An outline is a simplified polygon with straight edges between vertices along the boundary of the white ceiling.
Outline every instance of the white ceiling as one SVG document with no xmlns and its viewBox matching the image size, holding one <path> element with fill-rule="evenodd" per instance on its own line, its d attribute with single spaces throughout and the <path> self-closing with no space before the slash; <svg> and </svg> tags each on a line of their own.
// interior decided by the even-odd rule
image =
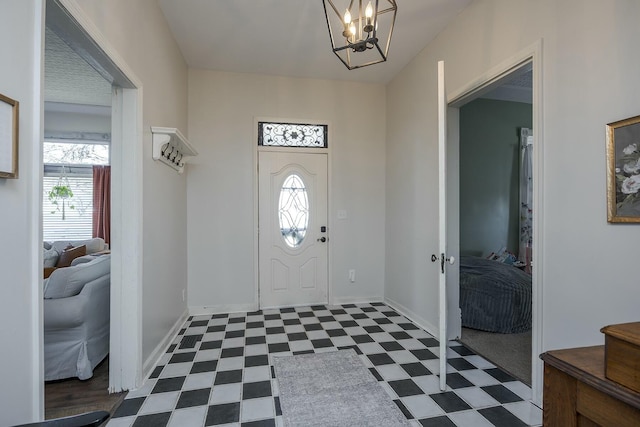
<svg viewBox="0 0 640 427">
<path fill-rule="evenodd" d="M 44 89 L 44 99 L 48 102 L 77 104 L 111 106 L 111 85 L 93 68 L 51 30 L 47 28 L 45 32 L 45 61 L 44 74 L 45 78 Z"/>
<path fill-rule="evenodd" d="M 348 71 L 331 51 L 328 33 L 321 0 L 159 0 L 189 66 L 197 68 L 301 77 L 336 79 L 386 83 L 399 71 L 464 7 L 472 0 L 398 0 L 398 18 L 388 62 L 358 70 Z M 48 109 L 54 108 L 55 103 L 109 106 L 111 101 L 111 85 L 52 31 L 47 27 L 45 41 L 45 99 Z M 532 74 L 530 68 L 524 67 L 502 81 L 499 86 L 480 96 L 485 98 L 532 103 Z M 309 29 L 294 37 L 281 25 L 265 25 L 275 20 L 274 15 L 280 16 L 279 21 L 293 21 L 292 16 L 301 16 L 297 27 Z M 264 37 L 256 37 L 241 29 L 251 27 Z M 263 20 L 251 19 L 252 15 L 263 16 Z M 192 42 L 196 35 L 201 35 L 199 40 Z M 425 31 L 418 31 L 424 27 L 430 27 Z M 346 0 L 334 0 L 336 4 Z"/>
<path fill-rule="evenodd" d="M 483 98 L 498 100 L 518 102 L 533 104 L 533 94 L 532 90 L 533 86 L 533 73 L 529 64 L 524 70 L 515 71 L 510 75 L 506 77 L 504 81 L 500 83 L 500 85 L 487 93 L 481 96 Z"/>
<path fill-rule="evenodd" d="M 349 80 L 368 82 L 387 83 L 401 70 L 432 40 L 436 37 L 457 14 L 473 0 L 397 0 L 398 10 L 387 62 L 351 71 L 346 68 L 332 52 L 322 0 L 159 0 L 160 5 L 183 55 L 189 67 L 228 71 L 311 78 Z M 345 9 L 349 0 L 333 0 L 338 9 Z"/>
</svg>

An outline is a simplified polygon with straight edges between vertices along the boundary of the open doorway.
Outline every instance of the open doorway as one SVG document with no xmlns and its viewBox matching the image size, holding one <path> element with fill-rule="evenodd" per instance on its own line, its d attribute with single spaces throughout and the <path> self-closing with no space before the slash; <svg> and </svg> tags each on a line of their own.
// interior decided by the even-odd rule
<svg viewBox="0 0 640 427">
<path fill-rule="evenodd" d="M 532 385 L 532 279 L 531 272 L 532 224 L 535 211 L 532 200 L 532 177 L 533 81 L 532 66 L 530 62 L 503 76 L 489 91 L 467 100 L 463 105 L 459 105 L 459 212 L 460 260 L 459 280 L 462 327 L 460 341 L 467 346 L 526 384 Z"/>
<path fill-rule="evenodd" d="M 112 85 L 72 49 L 54 30 L 57 26 L 53 23 L 45 28 L 43 179 L 43 215 L 42 219 L 45 281 L 44 304 L 45 418 L 55 418 L 96 409 L 110 410 L 124 398 L 121 394 L 108 395 L 109 374 L 110 284 L 111 128 Z M 73 281 L 72 277 L 83 276 L 80 292 L 57 292 Z"/>
<path fill-rule="evenodd" d="M 50 395 L 45 391 L 46 416 L 62 416 L 94 409 L 110 409 L 110 406 L 95 406 L 100 400 L 94 393 L 105 395 L 137 387 L 141 381 L 141 262 L 141 201 L 142 188 L 141 103 L 140 82 L 73 2 L 65 0 L 46 0 L 45 75 L 43 113 L 45 124 L 43 147 L 43 241 L 59 242 L 48 247 L 43 243 L 44 251 L 54 248 L 60 258 L 68 247 L 77 251 L 64 261 L 75 266 L 57 266 L 45 284 L 43 319 L 45 380 L 54 381 L 55 386 L 69 378 L 82 386 L 74 392 L 86 399 L 77 406 L 57 413 L 49 411 Z M 72 305 L 77 312 L 74 321 L 82 318 L 94 323 L 98 310 L 103 321 L 85 338 L 77 336 L 86 325 L 60 324 L 55 334 L 49 323 L 61 319 L 52 312 L 66 312 L 50 302 L 80 295 L 90 283 L 97 284 L 92 296 L 84 298 L 96 305 L 92 308 L 80 310 L 78 303 Z M 101 264 L 99 273 L 80 275 L 86 282 L 70 296 L 51 290 L 51 281 L 57 271 L 93 263 Z M 110 216 L 104 208 L 95 216 L 93 206 L 110 205 Z M 67 358 L 78 363 L 67 370 L 62 365 Z M 78 260 L 86 255 L 68 261 L 80 252 L 90 255 L 79 265 Z M 60 343 L 72 339 L 77 338 L 75 346 Z M 76 276 L 65 283 L 81 284 Z M 62 285 L 59 290 L 73 291 L 69 286 Z M 64 353 L 52 357 L 50 351 Z M 102 173 L 113 167 L 113 174 Z M 64 273 L 56 279 L 64 282 Z"/>
</svg>

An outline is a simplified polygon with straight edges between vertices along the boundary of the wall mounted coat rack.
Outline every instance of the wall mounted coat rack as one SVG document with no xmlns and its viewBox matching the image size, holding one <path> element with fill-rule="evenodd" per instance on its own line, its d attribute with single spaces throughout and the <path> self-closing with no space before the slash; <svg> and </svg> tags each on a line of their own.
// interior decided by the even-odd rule
<svg viewBox="0 0 640 427">
<path fill-rule="evenodd" d="M 178 129 L 174 128 L 160 127 L 151 127 L 153 148 L 152 155 L 154 160 L 158 160 L 173 168 L 179 173 L 183 173 L 185 165 L 189 158 L 198 155 L 196 151 Z"/>
</svg>

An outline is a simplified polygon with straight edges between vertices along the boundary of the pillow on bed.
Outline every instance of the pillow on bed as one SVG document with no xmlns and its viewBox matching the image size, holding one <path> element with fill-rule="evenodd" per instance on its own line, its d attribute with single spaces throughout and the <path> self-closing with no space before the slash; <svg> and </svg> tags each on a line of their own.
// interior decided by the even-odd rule
<svg viewBox="0 0 640 427">
<path fill-rule="evenodd" d="M 506 248 L 501 248 L 501 250 L 496 253 L 492 252 L 486 259 L 491 260 L 510 265 L 517 261 L 517 257 L 512 253 L 506 250 Z"/>
<path fill-rule="evenodd" d="M 506 252 L 504 260 L 502 262 L 505 264 L 507 264 L 512 265 L 516 260 L 517 262 L 517 257 L 512 253 L 508 252 Z"/>
</svg>

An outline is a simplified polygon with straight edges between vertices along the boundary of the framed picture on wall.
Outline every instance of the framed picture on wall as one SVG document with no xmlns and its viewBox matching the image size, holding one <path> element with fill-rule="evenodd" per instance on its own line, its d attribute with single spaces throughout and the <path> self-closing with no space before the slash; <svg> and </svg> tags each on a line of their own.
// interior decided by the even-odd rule
<svg viewBox="0 0 640 427">
<path fill-rule="evenodd" d="M 18 116 L 19 102 L 0 94 L 0 178 L 18 178 Z"/>
<path fill-rule="evenodd" d="M 608 223 L 640 223 L 640 116 L 630 118 L 607 124 L 607 175 Z"/>
</svg>

